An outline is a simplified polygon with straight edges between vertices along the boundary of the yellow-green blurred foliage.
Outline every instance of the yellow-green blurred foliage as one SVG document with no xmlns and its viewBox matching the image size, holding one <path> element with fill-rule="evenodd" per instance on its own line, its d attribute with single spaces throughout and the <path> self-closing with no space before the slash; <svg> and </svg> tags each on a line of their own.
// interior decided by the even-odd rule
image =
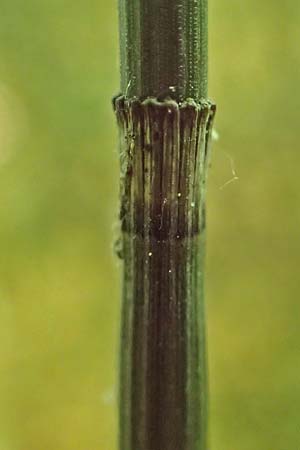
<svg viewBox="0 0 300 450">
<path fill-rule="evenodd" d="M 0 450 L 115 450 L 117 429 L 115 387 L 117 361 L 120 285 L 118 264 L 112 251 L 117 213 L 118 187 L 117 135 L 110 99 L 118 90 L 118 48 L 117 3 L 100 0 L 2 0 L 0 8 L 0 368 Z M 220 138 L 214 145 L 209 187 L 207 297 L 211 400 L 211 450 L 295 450 L 300 448 L 300 304 L 299 300 L 300 230 L 300 156 L 298 145 L 300 111 L 299 74 L 300 9 L 298 0 L 274 1 L 211 0 L 210 5 L 210 95 L 218 104 L 217 130 Z M 228 183 L 235 171 L 239 179 Z"/>
</svg>

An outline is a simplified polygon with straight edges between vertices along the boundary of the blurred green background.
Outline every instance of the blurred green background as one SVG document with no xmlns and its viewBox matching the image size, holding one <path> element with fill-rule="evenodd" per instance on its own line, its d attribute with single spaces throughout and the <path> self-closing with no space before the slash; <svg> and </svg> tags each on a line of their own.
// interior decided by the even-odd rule
<svg viewBox="0 0 300 450">
<path fill-rule="evenodd" d="M 117 220 L 118 200 L 118 172 L 117 135 L 110 99 L 118 90 L 118 46 L 117 3 L 100 0 L 2 0 L 0 10 L 0 410 L 0 450 L 116 450 L 116 382 L 120 290 L 120 269 L 112 250 Z M 214 145 L 209 187 L 207 294 L 211 400 L 211 450 L 291 450 L 300 448 L 300 276 L 300 180 L 299 176 L 300 62 L 300 6 L 297 0 L 281 2 L 252 0 L 210 0 L 210 95 L 218 104 L 217 130 L 220 138 Z M 228 183 L 236 173 L 239 179 Z"/>
</svg>

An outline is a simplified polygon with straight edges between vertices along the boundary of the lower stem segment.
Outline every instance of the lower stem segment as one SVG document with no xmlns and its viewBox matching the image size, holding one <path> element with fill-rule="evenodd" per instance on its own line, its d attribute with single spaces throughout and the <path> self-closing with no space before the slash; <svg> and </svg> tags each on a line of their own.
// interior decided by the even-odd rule
<svg viewBox="0 0 300 450">
<path fill-rule="evenodd" d="M 144 102 L 120 97 L 114 102 L 120 131 L 121 181 L 121 222 L 124 265 L 120 382 L 120 450 L 206 450 L 207 426 L 207 394 L 203 283 L 203 265 L 205 249 L 205 188 L 211 130 L 215 107 L 208 102 L 195 103 L 192 99 L 180 104 L 172 100 L 158 101 L 149 97 Z"/>
</svg>

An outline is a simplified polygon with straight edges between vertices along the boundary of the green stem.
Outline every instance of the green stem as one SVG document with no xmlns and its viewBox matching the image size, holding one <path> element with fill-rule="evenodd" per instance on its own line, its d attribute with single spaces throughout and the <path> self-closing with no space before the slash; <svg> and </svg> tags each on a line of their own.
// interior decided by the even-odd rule
<svg viewBox="0 0 300 450">
<path fill-rule="evenodd" d="M 158 97 L 169 93 L 175 100 L 182 100 L 186 98 L 192 98 L 196 101 L 207 97 L 207 77 L 208 55 L 207 22 L 207 0 L 119 0 L 120 23 L 121 61 L 121 91 L 130 98 L 135 97 L 144 99 L 149 96 Z"/>
<path fill-rule="evenodd" d="M 121 94 L 114 103 L 120 131 L 121 183 L 121 226 L 124 264 L 120 380 L 120 450 L 207 450 L 207 400 L 203 276 L 203 265 L 205 250 L 205 189 L 211 131 L 215 108 L 206 98 L 207 88 L 207 0 L 120 0 L 121 56 Z"/>
</svg>

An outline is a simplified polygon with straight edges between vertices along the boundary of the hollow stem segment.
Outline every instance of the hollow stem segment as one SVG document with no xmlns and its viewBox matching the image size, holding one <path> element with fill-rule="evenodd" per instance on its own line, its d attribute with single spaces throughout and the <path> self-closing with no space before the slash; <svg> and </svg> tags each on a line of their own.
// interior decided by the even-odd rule
<svg viewBox="0 0 300 450">
<path fill-rule="evenodd" d="M 121 209 L 120 216 L 122 249 L 121 253 L 124 260 L 120 379 L 120 450 L 207 450 L 207 395 L 203 277 L 203 265 L 205 250 L 205 195 L 209 148 L 215 107 L 207 99 L 207 0 L 119 0 L 121 53 L 121 95 L 115 99 L 114 105 L 120 132 L 121 190 Z"/>
</svg>

